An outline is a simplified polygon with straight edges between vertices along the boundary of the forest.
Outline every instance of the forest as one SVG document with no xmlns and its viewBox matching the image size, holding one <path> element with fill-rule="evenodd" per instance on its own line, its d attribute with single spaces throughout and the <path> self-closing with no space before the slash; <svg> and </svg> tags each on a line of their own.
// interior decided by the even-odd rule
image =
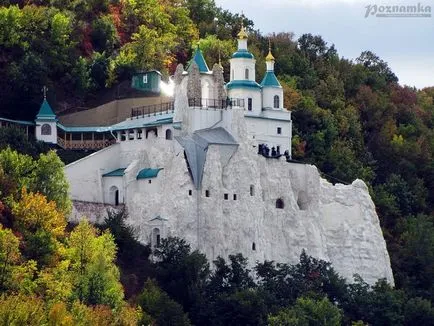
<svg viewBox="0 0 434 326">
<path fill-rule="evenodd" d="M 355 275 L 355 280 L 342 280 L 327 263 L 301 253 L 299 265 L 288 265 L 283 262 L 260 262 L 249 272 L 244 257 L 237 255 L 211 262 L 181 239 L 166 239 L 154 254 L 136 241 L 134 234 L 124 223 L 125 214 L 111 215 L 99 229 L 84 222 L 74 227 L 65 222 L 72 205 L 67 197 L 68 186 L 62 171 L 63 162 L 48 148 L 15 131 L 0 129 L 0 293 L 0 324 L 19 325 L 28 323 L 58 325 L 133 325 L 137 324 L 176 325 L 198 324 L 235 325 L 395 325 L 434 324 L 434 143 L 434 87 L 418 89 L 402 85 L 387 63 L 367 48 L 354 60 L 342 58 L 333 44 L 327 44 L 320 35 L 305 34 L 296 38 L 292 32 L 263 35 L 248 18 L 217 7 L 213 0 L 0 0 L 0 115 L 9 118 L 32 120 L 41 104 L 41 87 L 47 84 L 49 101 L 57 111 L 87 104 L 107 92 L 139 70 L 158 69 L 166 76 L 171 75 L 178 63 L 186 63 L 198 41 L 209 65 L 216 63 L 220 54 L 225 73 L 229 71 L 228 61 L 236 46 L 235 38 L 242 21 L 249 31 L 249 48 L 257 60 L 257 81 L 264 74 L 269 39 L 276 59 L 276 73 L 285 91 L 284 103 L 293 115 L 293 158 L 314 165 L 332 182 L 350 183 L 358 177 L 366 182 L 376 206 L 394 272 L 395 289 L 381 280 L 372 288 Z M 128 264 L 133 258 L 140 267 Z"/>
</svg>

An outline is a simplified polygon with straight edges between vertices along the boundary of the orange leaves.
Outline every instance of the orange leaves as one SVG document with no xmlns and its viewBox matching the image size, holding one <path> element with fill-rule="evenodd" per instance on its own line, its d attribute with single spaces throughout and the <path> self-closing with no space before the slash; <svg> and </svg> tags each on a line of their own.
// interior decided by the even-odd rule
<svg viewBox="0 0 434 326">
<path fill-rule="evenodd" d="M 28 193 L 24 187 L 21 193 L 21 199 L 12 205 L 12 212 L 15 216 L 17 226 L 20 231 L 24 230 L 33 232 L 39 229 L 41 229 L 51 234 L 56 237 L 62 237 L 64 234 L 64 230 L 66 226 L 66 221 L 64 215 L 57 210 L 56 203 L 53 201 L 48 202 L 45 196 L 39 193 Z"/>
</svg>

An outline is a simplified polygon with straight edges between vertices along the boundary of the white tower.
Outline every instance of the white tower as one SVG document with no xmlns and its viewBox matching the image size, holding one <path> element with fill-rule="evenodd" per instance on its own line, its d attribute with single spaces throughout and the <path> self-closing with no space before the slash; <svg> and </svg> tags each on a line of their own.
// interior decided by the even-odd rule
<svg viewBox="0 0 434 326">
<path fill-rule="evenodd" d="M 261 87 L 255 80 L 255 65 L 256 61 L 253 55 L 247 50 L 247 40 L 248 36 L 243 25 L 238 35 L 238 48 L 230 60 L 230 82 L 226 85 L 229 98 L 244 99 L 244 106 L 245 110 L 252 114 L 259 115 L 261 112 L 262 104 L 261 91 Z"/>
<path fill-rule="evenodd" d="M 44 86 L 44 99 L 39 111 L 36 117 L 35 121 L 36 125 L 35 132 L 35 136 L 37 140 L 55 144 L 57 143 L 57 119 L 52 109 L 47 101 L 46 96 L 46 89 Z"/>
<path fill-rule="evenodd" d="M 284 108 L 283 99 L 283 91 L 282 87 L 279 82 L 274 73 L 274 67 L 275 59 L 271 52 L 271 45 L 269 45 L 269 51 L 266 57 L 266 72 L 263 79 L 261 83 L 263 95 L 263 108 L 270 109 L 274 109 L 278 110 Z"/>
</svg>

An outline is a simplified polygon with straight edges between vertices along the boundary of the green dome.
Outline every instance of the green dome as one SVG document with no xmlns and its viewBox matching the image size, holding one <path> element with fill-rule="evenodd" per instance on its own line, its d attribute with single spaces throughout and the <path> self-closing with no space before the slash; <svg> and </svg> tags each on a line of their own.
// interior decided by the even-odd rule
<svg viewBox="0 0 434 326">
<path fill-rule="evenodd" d="M 241 58 L 254 59 L 254 58 L 253 54 L 246 50 L 237 50 L 234 54 L 233 52 L 232 58 Z"/>
</svg>

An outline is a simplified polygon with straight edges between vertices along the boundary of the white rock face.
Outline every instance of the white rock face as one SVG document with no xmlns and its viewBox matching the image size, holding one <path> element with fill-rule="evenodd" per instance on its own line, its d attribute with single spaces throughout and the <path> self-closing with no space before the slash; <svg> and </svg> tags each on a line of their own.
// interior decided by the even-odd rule
<svg viewBox="0 0 434 326">
<path fill-rule="evenodd" d="M 358 273 L 370 284 L 383 277 L 393 284 L 393 278 L 388 254 L 373 202 L 363 181 L 357 180 L 350 185 L 333 185 L 321 178 L 316 168 L 311 165 L 288 163 L 282 159 L 267 159 L 257 154 L 253 143 L 247 139 L 241 113 L 234 112 L 232 123 L 233 133 L 239 143 L 239 148 L 228 161 L 224 146 L 210 145 L 208 149 L 201 190 L 195 189 L 188 171 L 182 148 L 175 140 L 152 138 L 145 141 L 132 141 L 114 145 L 112 149 L 102 150 L 100 159 L 98 153 L 65 168 L 70 180 L 73 199 L 97 202 L 103 191 L 100 186 L 88 187 L 88 180 L 93 180 L 101 174 L 101 166 L 106 171 L 120 167 L 128 167 L 123 178 L 125 204 L 129 213 L 129 223 L 136 228 L 140 239 L 144 243 L 155 242 L 156 230 L 162 237 L 177 236 L 185 239 L 194 247 L 205 253 L 211 262 L 220 255 L 226 257 L 230 254 L 241 253 L 248 258 L 252 266 L 258 261 L 270 260 L 292 264 L 297 262 L 303 248 L 308 254 L 331 262 L 338 273 L 352 282 L 353 274 Z M 136 180 L 135 176 L 141 168 L 162 168 L 157 177 L 150 180 Z M 276 208 L 276 202 L 279 198 L 283 200 L 284 209 Z M 95 209 L 82 208 L 78 211 L 91 211 L 96 217 Z M 110 153 L 116 155 L 111 159 L 107 158 Z M 204 196 L 207 190 L 210 197 Z M 78 176 L 81 169 L 83 177 Z M 82 166 L 87 168 L 83 173 Z"/>
</svg>

